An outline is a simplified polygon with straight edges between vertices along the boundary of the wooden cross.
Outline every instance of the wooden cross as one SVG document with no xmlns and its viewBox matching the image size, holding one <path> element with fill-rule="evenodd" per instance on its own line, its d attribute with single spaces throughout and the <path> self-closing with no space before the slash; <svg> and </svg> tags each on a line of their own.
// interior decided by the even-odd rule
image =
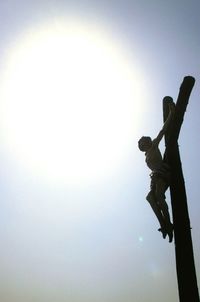
<svg viewBox="0 0 200 302">
<path fill-rule="evenodd" d="M 199 297 L 197 283 L 194 260 L 190 223 L 187 204 L 187 199 L 183 174 L 179 151 L 178 140 L 179 135 L 184 116 L 191 92 L 195 82 L 194 78 L 190 76 L 186 76 L 181 85 L 177 101 L 175 107 L 175 112 L 174 119 L 171 126 L 168 130 L 165 136 L 165 142 L 166 148 L 164 156 L 164 160 L 169 164 L 171 171 L 170 191 L 174 230 L 175 250 L 176 258 L 176 267 L 180 302 L 200 302 Z M 170 97 L 165 97 L 163 100 L 163 116 L 165 121 L 168 114 L 168 103 L 174 100 Z"/>
</svg>

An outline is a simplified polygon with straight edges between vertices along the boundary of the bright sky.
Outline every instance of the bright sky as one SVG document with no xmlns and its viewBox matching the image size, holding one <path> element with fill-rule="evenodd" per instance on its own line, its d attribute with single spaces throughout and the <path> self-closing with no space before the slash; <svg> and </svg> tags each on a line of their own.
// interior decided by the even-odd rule
<svg viewBox="0 0 200 302">
<path fill-rule="evenodd" d="M 196 81 L 184 120 L 179 142 L 187 193 L 198 281 L 200 285 L 200 260 L 199 217 L 200 205 L 198 201 L 199 169 L 198 155 L 199 151 L 199 79 L 200 50 L 199 31 L 200 26 L 199 13 L 200 5 L 198 1 L 127 1 L 82 1 L 40 0 L 20 1 L 9 0 L 0 2 L 0 172 L 1 205 L 0 216 L 0 301 L 5 302 L 83 302 L 178 301 L 174 248 L 174 244 L 162 239 L 158 229 L 158 223 L 145 199 L 149 186 L 149 172 L 144 162 L 144 155 L 137 149 L 137 142 L 141 135 L 155 136 L 162 126 L 162 100 L 165 95 L 170 95 L 176 100 L 181 82 L 186 75 L 194 76 Z"/>
</svg>

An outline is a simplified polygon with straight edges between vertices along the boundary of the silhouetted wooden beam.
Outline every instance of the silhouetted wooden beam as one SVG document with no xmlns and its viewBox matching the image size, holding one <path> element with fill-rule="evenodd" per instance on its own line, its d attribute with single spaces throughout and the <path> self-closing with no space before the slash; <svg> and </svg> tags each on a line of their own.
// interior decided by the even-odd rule
<svg viewBox="0 0 200 302">
<path fill-rule="evenodd" d="M 173 122 L 170 129 L 166 134 L 165 139 L 166 149 L 164 158 L 169 164 L 171 168 L 171 176 L 170 191 L 173 217 L 176 263 L 177 276 L 180 302 L 199 302 L 199 298 L 197 282 L 195 268 L 191 232 L 190 221 L 188 212 L 186 192 L 178 144 L 178 139 L 184 116 L 191 92 L 195 82 L 193 77 L 188 76 L 184 78 L 181 86 L 176 104 L 175 114 Z M 168 114 L 168 102 L 174 101 L 169 97 L 165 97 L 163 100 L 163 115 L 165 120 Z"/>
</svg>

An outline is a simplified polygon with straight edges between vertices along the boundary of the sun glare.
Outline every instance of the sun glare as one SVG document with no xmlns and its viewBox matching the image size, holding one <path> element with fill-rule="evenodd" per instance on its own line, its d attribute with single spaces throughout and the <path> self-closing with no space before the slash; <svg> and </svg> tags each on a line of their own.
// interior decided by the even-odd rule
<svg viewBox="0 0 200 302">
<path fill-rule="evenodd" d="M 125 54 L 122 47 L 106 33 L 94 26 L 84 24 L 80 22 L 58 22 L 53 25 L 48 24 L 35 29 L 30 29 L 16 42 L 15 47 L 10 50 L 7 56 L 5 72 L 3 76 L 1 102 L 1 118 L 2 140 L 8 154 L 17 160 L 22 167 L 45 181 L 67 184 L 83 184 L 101 179 L 112 173 L 126 156 L 130 146 L 136 125 L 139 118 L 139 107 L 136 100 L 141 97 L 142 88 L 141 77 Z"/>
</svg>

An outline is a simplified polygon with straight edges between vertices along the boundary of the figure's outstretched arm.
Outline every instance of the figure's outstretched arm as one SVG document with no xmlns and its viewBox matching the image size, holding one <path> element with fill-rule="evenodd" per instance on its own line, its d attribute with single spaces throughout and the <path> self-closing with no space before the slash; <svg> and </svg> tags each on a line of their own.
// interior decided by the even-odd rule
<svg viewBox="0 0 200 302">
<path fill-rule="evenodd" d="M 169 113 L 165 123 L 164 123 L 163 127 L 156 138 L 153 140 L 153 144 L 156 145 L 156 144 L 158 145 L 166 132 L 173 118 L 175 110 L 175 105 L 172 100 L 172 102 L 169 103 Z"/>
</svg>

